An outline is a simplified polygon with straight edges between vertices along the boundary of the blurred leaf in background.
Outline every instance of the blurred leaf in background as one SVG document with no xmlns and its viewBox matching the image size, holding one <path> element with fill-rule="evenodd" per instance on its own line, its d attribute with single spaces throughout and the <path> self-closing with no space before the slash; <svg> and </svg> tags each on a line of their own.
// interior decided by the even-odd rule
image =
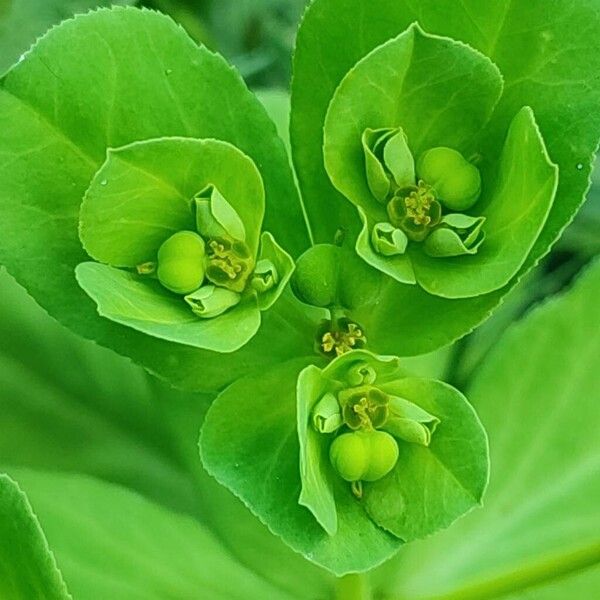
<svg viewBox="0 0 600 600">
<path fill-rule="evenodd" d="M 0 0 L 0 74 L 4 73 L 11 65 L 18 61 L 20 56 L 27 51 L 37 38 L 42 35 L 52 26 L 76 14 L 83 13 L 100 6 L 121 5 L 128 5 L 135 4 L 135 0 Z"/>
</svg>

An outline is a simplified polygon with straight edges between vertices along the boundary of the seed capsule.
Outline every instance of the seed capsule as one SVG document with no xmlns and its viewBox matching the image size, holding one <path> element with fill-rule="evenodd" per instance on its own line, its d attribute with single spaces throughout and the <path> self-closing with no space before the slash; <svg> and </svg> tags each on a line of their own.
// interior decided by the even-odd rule
<svg viewBox="0 0 600 600">
<path fill-rule="evenodd" d="M 380 431 L 360 431 L 351 433 L 346 433 L 339 436 L 332 442 L 330 449 L 330 460 L 335 469 L 343 479 L 350 482 L 363 481 L 377 481 L 390 472 L 397 462 L 399 453 L 398 446 L 394 438 L 386 432 Z"/>
<path fill-rule="evenodd" d="M 196 233 L 189 231 L 180 231 L 169 238 L 163 243 L 158 252 L 158 264 L 157 275 L 160 282 L 167 289 L 175 293 L 184 295 L 194 291 L 200 287 L 204 279 L 205 273 L 205 244 L 203 239 Z"/>
<path fill-rule="evenodd" d="M 459 152 L 450 148 L 438 147 L 426 151 L 419 159 L 417 169 L 418 177 L 434 188 L 437 198 L 446 208 L 456 211 L 463 211 L 472 207 L 477 201 L 481 192 L 481 177 L 478 169 L 464 158 Z"/>
<path fill-rule="evenodd" d="M 308 250 L 299 258 L 292 281 L 292 289 L 300 300 L 311 305 L 321 307 L 328 307 L 335 303 L 338 289 L 339 247 L 328 244 L 319 244 Z"/>
</svg>

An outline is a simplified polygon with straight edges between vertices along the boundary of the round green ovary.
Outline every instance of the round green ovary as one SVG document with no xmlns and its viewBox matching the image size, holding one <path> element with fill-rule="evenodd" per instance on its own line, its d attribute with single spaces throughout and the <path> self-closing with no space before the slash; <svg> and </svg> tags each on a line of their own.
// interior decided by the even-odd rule
<svg viewBox="0 0 600 600">
<path fill-rule="evenodd" d="M 450 148 L 441 147 L 427 150 L 418 161 L 417 169 L 418 177 L 434 188 L 438 199 L 447 209 L 458 211 L 463 211 L 472 207 L 478 200 L 481 190 L 481 177 L 478 169 L 464 158 L 459 152 Z"/>
<path fill-rule="evenodd" d="M 158 252 L 158 268 L 157 273 L 160 283 L 169 290 L 178 294 L 188 294 L 198 289 L 201 285 L 205 276 L 205 244 L 203 239 L 196 233 L 189 231 L 182 231 L 173 235 L 163 243 Z"/>
<path fill-rule="evenodd" d="M 308 304 L 320 307 L 328 307 L 335 303 L 337 291 L 339 255 L 339 247 L 328 244 L 320 244 L 311 248 L 299 258 L 292 281 L 292 288 L 299 299 Z"/>
<path fill-rule="evenodd" d="M 372 482 L 380 479 L 392 470 L 398 460 L 398 447 L 394 438 L 386 432 L 380 431 L 366 431 L 341 434 L 333 441 L 330 448 L 330 461 L 340 476 L 347 481 L 351 482 L 358 481 L 367 481 Z"/>
<path fill-rule="evenodd" d="M 398 459 L 399 452 L 396 440 L 388 433 L 381 431 L 375 431 L 371 433 L 370 448 L 370 457 L 368 469 L 362 477 L 363 481 L 377 481 L 389 473 L 395 465 Z"/>
</svg>

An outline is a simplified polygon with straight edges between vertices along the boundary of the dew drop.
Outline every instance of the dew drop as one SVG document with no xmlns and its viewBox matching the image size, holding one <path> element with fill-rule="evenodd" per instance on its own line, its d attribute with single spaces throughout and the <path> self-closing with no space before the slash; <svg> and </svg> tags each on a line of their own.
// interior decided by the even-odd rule
<svg viewBox="0 0 600 600">
<path fill-rule="evenodd" d="M 583 165 L 582 163 L 578 163 L 576 166 L 577 170 L 581 170 L 583 169 Z"/>
<path fill-rule="evenodd" d="M 100 182 L 101 187 L 102 186 L 106 186 L 108 184 L 108 180 L 104 179 Z"/>
<path fill-rule="evenodd" d="M 168 77 L 173 71 L 172 69 L 166 69 L 165 72 L 165 73 Z"/>
</svg>

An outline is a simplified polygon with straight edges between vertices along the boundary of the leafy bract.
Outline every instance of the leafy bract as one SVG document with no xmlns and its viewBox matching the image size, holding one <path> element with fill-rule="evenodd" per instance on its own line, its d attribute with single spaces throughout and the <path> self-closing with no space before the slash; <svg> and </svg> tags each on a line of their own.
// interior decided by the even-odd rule
<svg viewBox="0 0 600 600">
<path fill-rule="evenodd" d="M 447 527 L 459 517 L 480 504 L 487 484 L 489 468 L 487 441 L 484 429 L 474 411 L 462 394 L 450 386 L 436 381 L 412 378 L 402 378 L 381 387 L 387 392 L 407 400 L 439 420 L 428 446 L 415 443 L 401 443 L 398 463 L 388 477 L 365 488 L 365 507 L 370 516 L 380 525 L 406 541 L 425 537 L 438 530 Z"/>
<path fill-rule="evenodd" d="M 291 125 L 294 160 L 308 213 L 318 240 L 330 240 L 340 226 L 358 229 L 355 212 L 330 183 L 321 158 L 324 121 L 331 99 L 344 76 L 360 60 L 375 48 L 397 36 L 416 20 L 429 32 L 450 37 L 469 44 L 493 60 L 504 77 L 504 93 L 487 128 L 482 132 L 484 173 L 496 161 L 511 120 L 524 105 L 532 107 L 551 158 L 560 168 L 560 180 L 556 198 L 545 225 L 520 273 L 534 265 L 573 216 L 589 184 L 589 167 L 600 133 L 600 116 L 596 108 L 600 99 L 600 86 L 594 74 L 600 67 L 600 10 L 594 2 L 562 3 L 549 10 L 546 2 L 515 3 L 509 0 L 483 4 L 477 0 L 450 0 L 441 4 L 433 0 L 416 3 L 405 0 L 377 0 L 367 3 L 357 0 L 315 0 L 308 9 L 298 35 L 294 64 Z M 425 352 L 463 335 L 486 318 L 498 303 L 506 289 L 474 299 L 440 303 L 423 293 L 407 290 L 401 285 L 387 284 L 377 306 L 381 311 L 366 329 L 371 341 L 379 339 L 376 351 L 405 354 Z M 414 335 L 436 313 L 436 326 L 426 336 Z M 421 308 L 398 311 L 413 303 Z"/>
<path fill-rule="evenodd" d="M 257 331 L 260 325 L 260 313 L 255 295 L 251 295 L 234 308 L 215 318 L 207 319 L 198 319 L 181 298 L 168 293 L 157 281 L 142 281 L 133 273 L 98 263 L 86 262 L 77 266 L 76 273 L 79 284 L 97 304 L 99 314 L 114 321 L 155 337 L 199 348 L 207 348 L 219 352 L 232 352 L 244 345 Z"/>
<path fill-rule="evenodd" d="M 213 202 L 214 210 L 222 210 L 214 216 L 223 223 L 232 219 L 237 231 L 235 237 L 247 245 L 255 262 L 258 258 L 260 233 L 264 210 L 264 192 L 260 174 L 251 160 L 232 145 L 218 140 L 198 140 L 182 138 L 162 138 L 135 143 L 119 150 L 109 150 L 107 161 L 95 175 L 83 201 L 80 220 L 80 236 L 87 253 L 103 264 L 83 263 L 76 267 L 77 281 L 95 301 L 102 316 L 156 337 L 179 343 L 220 352 L 230 352 L 239 349 L 256 333 L 260 324 L 259 297 L 261 309 L 270 307 L 280 295 L 293 270 L 293 261 L 267 233 L 262 237 L 266 252 L 277 265 L 267 298 L 261 298 L 263 290 L 245 292 L 239 305 L 214 318 L 200 320 L 179 297 L 165 291 L 156 281 L 112 267 L 132 267 L 155 260 L 161 244 L 173 233 L 197 228 L 193 216 L 198 191 L 211 188 L 220 202 Z"/>
<path fill-rule="evenodd" d="M 307 508 L 298 504 L 301 485 L 299 466 L 299 447 L 296 420 L 296 383 L 299 372 L 310 363 L 310 359 L 300 359 L 236 381 L 221 394 L 210 408 L 203 426 L 200 441 L 201 455 L 204 466 L 217 480 L 235 493 L 269 528 L 273 533 L 280 536 L 287 544 L 310 560 L 339 575 L 353 571 L 364 571 L 383 561 L 394 553 L 401 544 L 400 540 L 387 533 L 366 517 L 364 510 L 356 500 L 345 482 L 334 480 L 336 505 L 338 511 L 337 532 L 335 536 L 328 535 Z"/>
<path fill-rule="evenodd" d="M 419 156 L 432 147 L 448 146 L 470 156 L 477 154 L 479 133 L 487 122 L 502 91 L 502 78 L 496 67 L 486 57 L 457 42 L 425 34 L 417 26 L 411 26 L 405 33 L 375 49 L 350 70 L 336 90 L 327 113 L 324 128 L 324 159 L 327 172 L 335 186 L 360 209 L 363 228 L 357 242 L 357 252 L 370 264 L 402 283 L 418 283 L 429 293 L 449 297 L 469 297 L 493 291 L 507 284 L 525 260 L 543 226 L 553 201 L 557 180 L 557 173 L 550 162 L 530 110 L 524 109 L 513 120 L 497 174 L 493 170 L 483 182 L 484 196 L 472 209 L 477 215 L 484 204 L 486 240 L 476 254 L 443 259 L 427 256 L 420 244 L 411 244 L 408 255 L 383 257 L 374 251 L 369 236 L 375 223 L 387 221 L 385 204 L 375 196 L 370 188 L 361 139 L 365 130 L 401 126 L 414 156 Z"/>
<path fill-rule="evenodd" d="M 43 532 L 26 496 L 12 479 L 4 474 L 0 474 L 0 592 L 3 598 L 14 600 L 28 600 L 32 598 L 46 598 L 50 600 L 67 600 L 71 598 Z"/>
<path fill-rule="evenodd" d="M 447 597 L 574 598 L 587 596 L 576 593 L 587 583 L 597 581 L 597 568 L 588 575 L 579 572 L 600 562 L 599 514 L 597 509 L 599 456 L 598 427 L 598 407 L 600 384 L 597 360 L 600 350 L 600 332 L 589 324 L 597 313 L 597 299 L 600 292 L 600 264 L 597 260 L 567 292 L 536 309 L 521 322 L 512 327 L 495 347 L 475 376 L 468 392 L 489 434 L 492 474 L 484 508 L 471 514 L 448 530 L 424 542 L 404 548 L 401 560 L 392 562 L 376 575 L 376 585 L 383 594 L 395 597 Z M 531 587 L 530 597 L 524 589 Z"/>
<path fill-rule="evenodd" d="M 297 323 L 306 323 L 292 301 L 288 313 L 282 299 L 275 308 L 281 315 L 268 315 L 263 321 L 266 338 L 261 334 L 224 369 L 223 356 L 160 341 L 97 317 L 95 306 L 74 280 L 74 266 L 87 259 L 76 236 L 79 204 L 95 172 L 101 167 L 108 147 L 118 148 L 140 140 L 169 136 L 222 139 L 234 145 L 251 158 L 260 170 L 265 186 L 267 205 L 264 228 L 272 232 L 285 249 L 296 255 L 304 248 L 307 239 L 294 184 L 285 151 L 260 103 L 248 91 L 237 74 L 218 56 L 194 44 L 170 19 L 147 10 L 114 8 L 78 17 L 57 27 L 40 40 L 23 61 L 7 74 L 0 90 L 0 148 L 3 158 L 0 168 L 0 217 L 4 225 L 0 245 L 0 260 L 49 312 L 75 331 L 127 355 L 180 386 L 214 391 L 256 364 L 268 365 L 296 355 L 298 347 L 312 347 L 311 332 L 298 332 Z"/>
<path fill-rule="evenodd" d="M 295 550 L 338 575 L 356 570 L 365 570 L 379 563 L 403 542 L 427 535 L 451 522 L 480 502 L 487 480 L 488 467 L 486 438 L 477 417 L 464 398 L 453 388 L 434 381 L 405 377 L 395 357 L 379 358 L 365 351 L 353 351 L 338 358 L 324 369 L 300 360 L 263 375 L 246 377 L 233 384 L 219 396 L 208 412 L 200 440 L 202 461 L 209 472 L 240 497 L 275 534 L 279 535 Z M 359 501 L 353 496 L 350 485 L 336 474 L 329 461 L 329 447 L 334 437 L 313 430 L 313 410 L 325 393 L 338 393 L 365 370 L 376 374 L 375 385 L 387 394 L 401 397 L 421 415 L 439 415 L 440 424 L 436 428 L 429 447 L 399 440 L 400 460 L 390 475 L 372 483 L 364 483 L 364 501 Z M 384 530 L 396 535 L 395 541 Z"/>
<path fill-rule="evenodd" d="M 486 237 L 475 254 L 448 258 L 430 257 L 414 246 L 410 251 L 418 283 L 427 291 L 433 294 L 451 298 L 467 297 L 493 291 L 506 285 L 522 266 L 542 229 L 551 208 L 558 182 L 558 171 L 549 159 L 531 109 L 523 108 L 514 118 L 509 129 L 496 176 L 483 182 L 490 186 L 480 202 L 486 204 L 482 214 L 486 218 L 483 228 Z"/>
<path fill-rule="evenodd" d="M 327 172 L 336 188 L 350 200 L 374 218 L 386 219 L 385 208 L 373 195 L 367 184 L 364 153 L 361 142 L 364 130 L 391 127 L 401 127 L 405 134 L 412 154 L 416 158 L 428 149 L 438 146 L 449 146 L 469 156 L 476 150 L 475 140 L 478 133 L 487 122 L 502 92 L 502 77 L 496 66 L 484 56 L 457 42 L 425 33 L 417 26 L 411 26 L 406 32 L 378 47 L 351 68 L 340 83 L 331 100 L 324 123 L 324 161 Z"/>
<path fill-rule="evenodd" d="M 212 598 L 222 600 L 272 597 L 276 593 L 282 598 L 290 597 L 273 588 L 234 560 L 215 538 L 194 519 L 171 512 L 123 488 L 79 475 L 60 475 L 15 469 L 14 475 L 28 494 L 75 597 L 90 600 L 100 597 L 128 600 L 171 597 L 194 598 L 200 590 Z M 56 489 L 62 490 L 58 497 Z"/>
<path fill-rule="evenodd" d="M 84 248 L 95 260 L 118 267 L 134 267 L 143 262 L 155 260 L 159 245 L 172 234 L 182 230 L 196 229 L 193 218 L 192 201 L 194 195 L 210 185 L 214 185 L 239 216 L 248 234 L 247 238 L 237 237 L 247 243 L 253 253 L 257 253 L 260 231 L 264 213 L 264 193 L 261 176 L 251 159 L 228 143 L 217 140 L 198 140 L 182 138 L 162 138 L 134 143 L 123 148 L 108 151 L 107 160 L 95 175 L 82 202 L 80 217 L 80 235 Z"/>
<path fill-rule="evenodd" d="M 377 357 L 365 351 L 354 351 L 338 358 L 321 371 L 312 365 L 301 372 L 298 381 L 298 429 L 302 486 L 300 503 L 307 506 L 330 535 L 336 534 L 336 511 L 334 489 L 337 476 L 329 464 L 329 448 L 334 436 L 314 432 L 312 415 L 315 407 L 326 393 L 341 398 L 341 391 L 360 384 L 349 382 L 368 370 L 369 383 L 390 397 L 390 415 L 381 427 L 397 438 L 400 453 L 397 463 L 390 474 L 376 481 L 364 483 L 364 506 L 368 515 L 379 525 L 404 541 L 424 537 L 445 526 L 481 502 L 488 475 L 487 441 L 479 420 L 463 396 L 453 388 L 439 382 L 406 376 L 394 357 Z M 418 420 L 434 422 L 432 434 L 426 440 L 389 418 L 401 414 L 407 417 L 407 424 L 418 428 Z"/>
</svg>

